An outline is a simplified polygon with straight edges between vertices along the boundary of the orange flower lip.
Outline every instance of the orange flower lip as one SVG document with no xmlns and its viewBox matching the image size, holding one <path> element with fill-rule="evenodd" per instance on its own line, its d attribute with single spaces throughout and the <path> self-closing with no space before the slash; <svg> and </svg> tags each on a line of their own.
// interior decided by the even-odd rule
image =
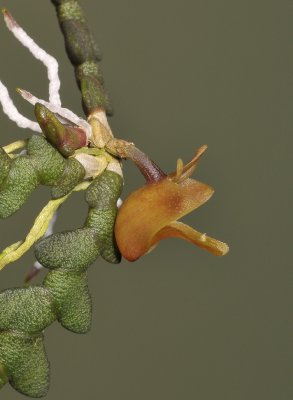
<svg viewBox="0 0 293 400">
<path fill-rule="evenodd" d="M 228 246 L 224 243 L 218 241 L 196 231 L 190 227 L 176 221 L 206 202 L 212 195 L 214 191 L 210 186 L 193 179 L 189 178 L 195 167 L 199 158 L 206 148 L 206 145 L 200 148 L 191 162 L 184 166 L 180 159 L 177 164 L 177 171 L 158 181 L 148 183 L 142 187 L 130 194 L 121 207 L 118 213 L 115 225 L 115 235 L 118 247 L 123 257 L 130 261 L 134 261 L 149 251 L 161 240 L 170 237 L 179 237 L 189 241 L 211 252 L 216 255 L 225 255 L 228 251 Z"/>
</svg>

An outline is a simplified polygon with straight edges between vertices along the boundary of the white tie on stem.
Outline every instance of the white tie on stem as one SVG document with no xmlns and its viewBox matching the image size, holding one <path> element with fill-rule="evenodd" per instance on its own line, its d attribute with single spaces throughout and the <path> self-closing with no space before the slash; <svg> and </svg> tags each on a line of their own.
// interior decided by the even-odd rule
<svg viewBox="0 0 293 400">
<path fill-rule="evenodd" d="M 14 121 L 19 127 L 24 128 L 28 128 L 32 130 L 40 133 L 41 129 L 37 122 L 32 121 L 21 114 L 18 111 L 9 95 L 8 91 L 5 85 L 0 81 L 0 101 L 2 105 L 4 113 L 8 116 L 10 120 Z"/>
<path fill-rule="evenodd" d="M 56 104 L 50 103 L 38 98 L 29 92 L 25 90 L 21 89 L 17 89 L 18 93 L 22 96 L 22 98 L 29 102 L 30 104 L 34 105 L 37 103 L 41 103 L 57 116 L 57 117 L 62 123 L 73 124 L 83 128 L 88 138 L 91 136 L 91 127 L 89 123 L 85 120 L 79 117 L 69 109 L 60 106 L 56 106 Z"/>
<path fill-rule="evenodd" d="M 58 68 L 59 68 L 57 60 L 37 45 L 34 41 L 18 24 L 9 12 L 6 9 L 2 10 L 7 27 L 19 41 L 23 46 L 27 47 L 34 57 L 42 62 L 47 68 L 49 84 L 49 102 L 37 98 L 27 91 L 19 89 L 18 91 L 24 99 L 34 105 L 38 102 L 44 105 L 59 117 L 60 121 L 78 126 L 84 129 L 88 139 L 91 137 L 92 128 L 88 122 L 78 116 L 68 109 L 61 107 L 61 101 L 59 93 L 60 87 L 60 81 L 58 73 Z M 9 95 L 8 91 L 4 84 L 0 81 L 0 102 L 2 105 L 4 113 L 21 128 L 28 128 L 37 132 L 41 132 L 39 125 L 33 121 L 20 114 Z"/>
<path fill-rule="evenodd" d="M 18 24 L 12 16 L 8 11 L 4 9 L 3 11 L 5 23 L 6 23 L 7 27 L 13 34 L 19 42 L 29 50 L 35 58 L 41 61 L 47 69 L 48 73 L 49 85 L 49 102 L 54 104 L 61 107 L 61 101 L 59 93 L 60 87 L 60 81 L 58 73 L 58 68 L 59 68 L 57 60 L 53 56 L 49 55 L 46 51 L 39 47 L 34 41 Z"/>
</svg>

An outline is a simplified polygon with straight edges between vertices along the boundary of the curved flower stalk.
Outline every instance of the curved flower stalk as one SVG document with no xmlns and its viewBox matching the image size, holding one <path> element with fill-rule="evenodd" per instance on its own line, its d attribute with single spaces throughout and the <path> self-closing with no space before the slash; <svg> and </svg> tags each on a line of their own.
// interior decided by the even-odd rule
<svg viewBox="0 0 293 400">
<path fill-rule="evenodd" d="M 166 175 L 158 172 L 158 167 L 139 151 L 140 157 L 137 157 L 138 151 L 134 146 L 124 146 L 123 156 L 133 159 L 140 168 L 147 179 L 147 183 L 142 187 L 132 193 L 123 203 L 118 213 L 115 225 L 115 235 L 118 247 L 123 257 L 130 261 L 134 261 L 154 248 L 160 240 L 171 237 L 176 237 L 184 239 L 218 256 L 225 255 L 229 249 L 226 244 L 199 232 L 178 220 L 203 204 L 211 197 L 214 191 L 210 186 L 190 178 L 200 157 L 207 147 L 203 146 L 199 149 L 192 160 L 184 166 L 182 160 L 178 159 L 176 172 Z M 120 148 L 121 155 L 123 150 Z"/>
</svg>

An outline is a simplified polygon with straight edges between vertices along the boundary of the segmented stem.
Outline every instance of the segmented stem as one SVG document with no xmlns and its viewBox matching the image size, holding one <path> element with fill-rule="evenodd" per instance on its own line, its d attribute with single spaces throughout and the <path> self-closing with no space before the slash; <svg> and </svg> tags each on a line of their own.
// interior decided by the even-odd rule
<svg viewBox="0 0 293 400">
<path fill-rule="evenodd" d="M 101 54 L 87 25 L 84 13 L 77 0 L 51 0 L 55 6 L 60 27 L 64 36 L 66 51 L 71 62 L 74 67 L 76 80 L 82 95 L 82 102 L 84 111 L 87 116 L 100 109 L 105 110 L 109 116 L 112 112 L 108 97 L 104 90 L 102 74 L 98 62 L 101 61 Z"/>
</svg>

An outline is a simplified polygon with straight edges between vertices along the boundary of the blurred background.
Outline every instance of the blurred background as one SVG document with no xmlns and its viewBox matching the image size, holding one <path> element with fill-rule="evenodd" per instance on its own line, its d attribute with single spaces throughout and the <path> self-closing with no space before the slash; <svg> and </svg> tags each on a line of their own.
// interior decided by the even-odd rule
<svg viewBox="0 0 293 400">
<path fill-rule="evenodd" d="M 161 242 L 155 251 L 134 263 L 123 262 L 119 265 L 110 265 L 100 259 L 88 270 L 93 303 L 93 326 L 89 335 L 76 335 L 64 330 L 56 323 L 46 330 L 46 345 L 51 366 L 51 389 L 46 399 L 161 400 L 248 400 L 288 400 L 293 398 L 292 249 L 292 124 L 292 29 L 293 3 L 289 1 L 253 0 L 140 1 L 81 0 L 93 33 L 103 53 L 102 70 L 115 111 L 110 123 L 117 137 L 133 141 L 167 172 L 174 171 L 178 156 L 187 163 L 201 144 L 208 144 L 209 148 L 195 174 L 196 178 L 213 186 L 217 191 L 207 204 L 184 218 L 186 223 L 230 245 L 230 253 L 222 258 L 217 258 L 183 241 L 172 239 Z M 7 7 L 36 42 L 59 60 L 63 105 L 82 115 L 80 96 L 74 80 L 73 70 L 66 56 L 54 9 L 49 1 L 0 0 L 1 7 Z M 15 87 L 27 89 L 40 98 L 48 98 L 48 85 L 45 68 L 22 47 L 0 21 L 1 80 L 6 84 L 18 109 L 33 119 L 33 108 L 17 95 Z M 1 249 L 25 236 L 38 212 L 48 202 L 49 188 L 38 190 L 19 213 L 0 223 Z M 78 228 L 83 224 L 87 209 L 83 193 L 72 195 L 60 212 L 55 231 Z M 18 262 L 8 265 L 0 274 L 0 290 L 23 285 L 23 280 L 34 261 L 32 250 Z M 20 129 L 1 112 L 1 145 L 30 136 L 31 132 Z M 145 182 L 133 165 L 125 162 L 125 195 Z M 7 385 L 1 392 L 1 398 L 17 400 L 24 397 Z M 35 281 L 41 284 L 45 271 Z"/>
</svg>

